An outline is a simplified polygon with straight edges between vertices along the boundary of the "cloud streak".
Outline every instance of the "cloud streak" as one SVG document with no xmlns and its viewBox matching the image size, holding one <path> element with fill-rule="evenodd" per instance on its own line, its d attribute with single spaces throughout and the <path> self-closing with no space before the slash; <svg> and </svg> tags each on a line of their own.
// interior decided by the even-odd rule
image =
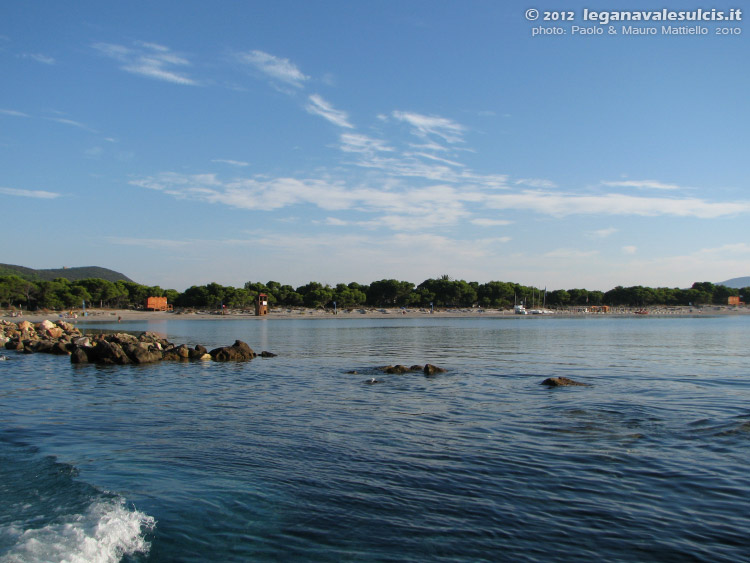
<svg viewBox="0 0 750 563">
<path fill-rule="evenodd" d="M 319 95 L 313 94 L 308 97 L 309 102 L 306 106 L 306 109 L 309 113 L 320 116 L 336 126 L 351 129 L 354 128 L 348 120 L 348 115 L 344 112 L 336 109 Z"/>
<path fill-rule="evenodd" d="M 232 166 L 243 167 L 249 166 L 249 163 L 244 161 L 240 161 L 229 159 L 212 159 L 211 162 L 216 163 L 227 164 Z"/>
<path fill-rule="evenodd" d="M 30 59 L 43 64 L 49 65 L 53 65 L 57 62 L 53 57 L 39 53 L 26 53 L 19 56 L 25 59 Z"/>
<path fill-rule="evenodd" d="M 602 182 L 602 185 L 610 187 L 630 187 L 640 189 L 671 190 L 677 190 L 681 189 L 680 186 L 673 184 L 667 184 L 653 180 L 631 181 L 618 181 Z"/>
<path fill-rule="evenodd" d="M 620 194 L 584 195 L 543 191 L 524 191 L 517 193 L 488 195 L 486 199 L 487 207 L 499 210 L 527 210 L 554 217 L 560 217 L 572 215 L 609 215 L 662 216 L 694 217 L 708 219 L 737 215 L 750 212 L 750 201 L 728 202 L 711 202 L 697 198 L 674 198 L 642 197 Z"/>
<path fill-rule="evenodd" d="M 239 53 L 235 55 L 237 60 L 242 63 L 250 65 L 271 79 L 296 88 L 302 88 L 304 84 L 309 78 L 300 71 L 289 59 L 277 57 L 268 53 L 258 50 L 254 50 L 249 52 Z"/>
<path fill-rule="evenodd" d="M 0 194 L 8 196 L 24 197 L 38 199 L 55 199 L 62 196 L 62 194 L 54 192 L 38 190 L 31 190 L 11 188 L 4 187 L 0 187 Z"/>
<path fill-rule="evenodd" d="M 179 70 L 177 70 L 192 65 L 187 59 L 171 51 L 168 47 L 155 43 L 138 41 L 134 43 L 132 47 L 107 43 L 94 43 L 93 48 L 106 57 L 122 62 L 121 70 L 134 74 L 157 80 L 183 85 L 198 85 L 198 82 Z"/>
<path fill-rule="evenodd" d="M 443 228 L 467 223 L 488 228 L 507 226 L 510 222 L 506 217 L 508 212 L 525 211 L 556 218 L 574 215 L 613 216 L 668 216 L 712 219 L 750 212 L 750 202 L 711 202 L 696 198 L 659 198 L 618 194 L 586 195 L 538 190 L 498 193 L 494 183 L 484 184 L 482 177 L 467 175 L 467 179 L 458 185 L 435 183 L 423 187 L 397 183 L 389 187 L 373 185 L 350 186 L 345 182 L 328 179 L 280 177 L 271 179 L 261 176 L 224 180 L 213 174 L 187 175 L 175 173 L 164 174 L 132 181 L 132 185 L 161 191 L 179 199 L 194 200 L 254 211 L 265 212 L 298 206 L 308 206 L 327 211 L 348 211 L 372 216 L 360 219 L 328 217 L 327 225 L 350 225 L 367 229 L 386 228 L 396 231 L 407 231 Z M 615 229 L 603 229 L 590 234 L 601 238 L 613 234 Z M 499 216 L 490 216 L 493 209 Z"/>
<path fill-rule="evenodd" d="M 31 116 L 23 112 L 13 110 L 1 109 L 0 110 L 0 114 L 15 117 L 20 117 L 27 118 Z"/>
<path fill-rule="evenodd" d="M 463 135 L 465 128 L 458 123 L 446 118 L 438 116 L 429 116 L 412 112 L 394 111 L 390 115 L 395 119 L 411 126 L 412 133 L 420 138 L 437 137 L 450 144 L 460 143 L 463 142 Z"/>
</svg>

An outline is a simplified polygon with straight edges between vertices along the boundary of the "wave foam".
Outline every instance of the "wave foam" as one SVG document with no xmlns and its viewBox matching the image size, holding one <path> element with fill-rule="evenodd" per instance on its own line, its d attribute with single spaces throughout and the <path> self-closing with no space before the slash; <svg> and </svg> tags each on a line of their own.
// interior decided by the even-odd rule
<svg viewBox="0 0 750 563">
<path fill-rule="evenodd" d="M 123 556 L 139 553 L 147 554 L 151 546 L 145 538 L 145 534 L 153 530 L 155 523 L 154 518 L 136 510 L 128 510 L 122 498 L 95 500 L 85 513 L 69 515 L 59 518 L 56 522 L 40 528 L 23 530 L 14 526 L 4 529 L 4 533 L 16 536 L 16 542 L 7 553 L 0 558 L 0 563 L 30 563 L 56 561 L 75 563 L 118 563 Z"/>
</svg>

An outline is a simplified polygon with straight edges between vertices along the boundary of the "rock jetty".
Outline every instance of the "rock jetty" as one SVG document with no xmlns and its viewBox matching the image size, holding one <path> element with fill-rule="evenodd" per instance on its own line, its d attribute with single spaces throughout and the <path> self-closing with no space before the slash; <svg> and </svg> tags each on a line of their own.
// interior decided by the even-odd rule
<svg viewBox="0 0 750 563">
<path fill-rule="evenodd" d="M 247 361 L 256 357 L 256 353 L 244 342 L 236 340 L 234 344 L 209 351 L 201 345 L 191 348 L 184 344 L 176 345 L 156 333 L 146 331 L 138 336 L 128 333 L 96 334 L 83 334 L 76 326 L 61 320 L 54 322 L 47 320 L 35 324 L 28 321 L 16 323 L 0 320 L 0 345 L 6 349 L 28 354 L 37 353 L 45 353 L 59 355 L 69 355 L 72 363 L 79 364 L 93 363 L 98 364 L 142 364 L 163 361 L 207 360 L 220 361 Z M 274 357 L 272 353 L 263 351 L 261 357 Z"/>
</svg>

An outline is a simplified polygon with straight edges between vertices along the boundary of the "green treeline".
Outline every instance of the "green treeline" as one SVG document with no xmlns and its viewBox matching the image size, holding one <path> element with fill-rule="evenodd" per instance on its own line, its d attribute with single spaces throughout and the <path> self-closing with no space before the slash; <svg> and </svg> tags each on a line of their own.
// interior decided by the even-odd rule
<svg viewBox="0 0 750 563">
<path fill-rule="evenodd" d="M 126 281 L 113 282 L 95 278 L 75 281 L 59 278 L 49 281 L 32 281 L 14 275 L 0 276 L 0 306 L 22 308 L 27 310 L 48 309 L 62 310 L 81 307 L 83 301 L 90 307 L 133 309 L 144 308 L 148 296 L 165 297 L 176 307 L 208 309 L 229 308 L 251 308 L 258 293 L 267 293 L 270 306 L 299 307 L 332 307 L 334 302 L 340 308 L 365 306 L 376 307 L 430 307 L 460 307 L 509 308 L 521 301 L 528 307 L 558 307 L 597 305 L 623 306 L 727 304 L 728 296 L 749 296 L 750 288 L 736 289 L 707 282 L 697 282 L 689 289 L 618 286 L 606 292 L 575 289 L 550 291 L 508 282 L 492 281 L 483 284 L 451 279 L 447 276 L 426 280 L 419 285 L 393 279 L 385 279 L 366 285 L 356 283 L 329 285 L 313 282 L 296 288 L 273 281 L 265 283 L 247 282 L 242 289 L 213 283 L 200 286 L 192 286 L 183 292 Z"/>
</svg>

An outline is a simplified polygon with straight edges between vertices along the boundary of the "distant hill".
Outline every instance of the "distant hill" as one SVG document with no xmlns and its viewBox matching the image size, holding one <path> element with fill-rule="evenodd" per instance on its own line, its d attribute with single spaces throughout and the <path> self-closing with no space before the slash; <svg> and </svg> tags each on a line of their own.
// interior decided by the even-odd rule
<svg viewBox="0 0 750 563">
<path fill-rule="evenodd" d="M 741 288 L 750 287 L 750 275 L 745 277 L 733 278 L 729 280 L 717 283 L 716 285 L 723 285 L 727 287 L 734 288 Z"/>
<path fill-rule="evenodd" d="M 71 281 L 94 278 L 104 279 L 111 282 L 115 282 L 120 280 L 132 282 L 132 280 L 123 274 L 109 269 L 95 266 L 63 268 L 53 269 L 33 269 L 21 266 L 6 264 L 0 264 L 0 276 L 7 275 L 15 275 L 31 281 L 48 281 L 58 278 L 65 278 Z"/>
</svg>

